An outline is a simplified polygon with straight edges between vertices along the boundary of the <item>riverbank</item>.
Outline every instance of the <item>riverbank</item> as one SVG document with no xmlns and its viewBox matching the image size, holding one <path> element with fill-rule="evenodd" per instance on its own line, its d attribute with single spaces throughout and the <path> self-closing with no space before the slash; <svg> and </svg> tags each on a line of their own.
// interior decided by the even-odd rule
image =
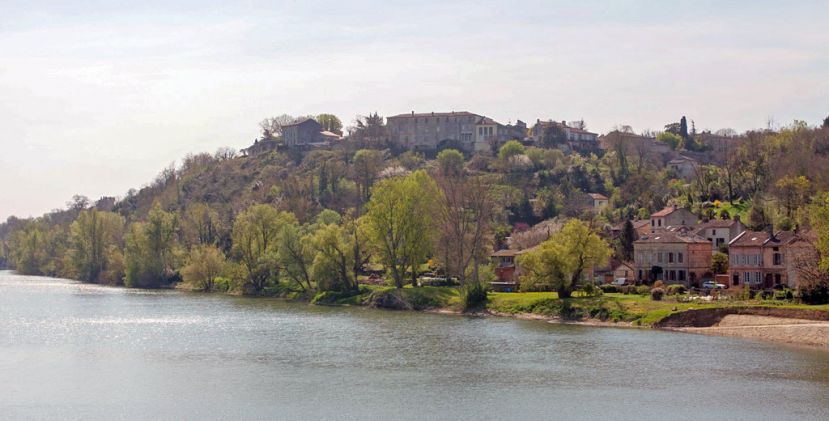
<svg viewBox="0 0 829 421">
<path fill-rule="evenodd" d="M 487 305 L 472 312 L 462 312 L 457 288 L 428 286 L 415 288 L 410 286 L 400 289 L 382 286 L 362 285 L 360 291 L 343 293 L 329 292 L 313 294 L 294 291 L 287 288 L 271 291 L 268 298 L 326 306 L 358 306 L 401 311 L 419 311 L 451 315 L 466 315 L 488 317 L 505 317 L 551 323 L 623 328 L 661 329 L 687 333 L 726 336 L 824 348 L 829 350 L 829 305 L 811 306 L 778 301 L 736 300 L 708 301 L 701 300 L 687 301 L 671 295 L 660 301 L 653 301 L 649 295 L 610 293 L 597 296 L 578 296 L 560 300 L 555 292 L 489 293 Z M 191 291 L 186 285 L 178 284 L 176 290 Z"/>
</svg>

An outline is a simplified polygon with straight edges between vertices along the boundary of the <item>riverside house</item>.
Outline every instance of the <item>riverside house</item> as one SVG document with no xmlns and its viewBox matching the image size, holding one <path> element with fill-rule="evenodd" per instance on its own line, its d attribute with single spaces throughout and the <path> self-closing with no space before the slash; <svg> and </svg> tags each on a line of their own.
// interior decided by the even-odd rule
<svg viewBox="0 0 829 421">
<path fill-rule="evenodd" d="M 505 249 L 496 251 L 489 255 L 495 269 L 494 270 L 497 280 L 490 283 L 493 290 L 501 292 L 517 292 L 520 286 L 519 278 L 521 274 L 520 268 L 517 263 L 517 257 L 528 250 L 519 250 Z"/>
<path fill-rule="evenodd" d="M 712 245 L 710 241 L 693 233 L 686 227 L 668 230 L 659 230 L 634 242 L 634 260 L 636 281 L 650 283 L 660 280 L 668 284 L 679 283 L 690 287 L 694 286 L 699 287 L 703 281 L 712 277 L 710 270 L 712 257 Z"/>
<path fill-rule="evenodd" d="M 789 286 L 793 288 L 797 286 L 799 278 L 797 266 L 801 258 L 809 255 L 813 248 L 806 235 L 793 231 L 779 231 L 775 232 L 770 228 L 766 231 L 756 231 L 746 230 L 729 243 L 729 277 L 731 286 L 749 285 L 750 288 L 765 289 L 772 288 L 777 285 Z"/>
</svg>

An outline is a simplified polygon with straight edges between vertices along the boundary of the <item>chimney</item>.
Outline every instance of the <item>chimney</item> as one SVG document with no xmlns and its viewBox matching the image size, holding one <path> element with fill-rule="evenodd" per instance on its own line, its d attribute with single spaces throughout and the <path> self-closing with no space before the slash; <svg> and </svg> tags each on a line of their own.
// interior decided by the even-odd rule
<svg viewBox="0 0 829 421">
<path fill-rule="evenodd" d="M 561 121 L 562 126 L 566 126 L 566 121 L 564 120 Z"/>
<path fill-rule="evenodd" d="M 770 241 L 771 240 L 775 240 L 774 231 L 774 227 L 772 223 L 768 223 L 770 224 L 766 225 L 766 230 Z"/>
<path fill-rule="evenodd" d="M 411 115 L 414 116 L 415 112 L 413 111 L 411 111 Z"/>
<path fill-rule="evenodd" d="M 675 204 L 672 205 L 672 210 L 675 211 L 677 210 L 677 205 Z"/>
<path fill-rule="evenodd" d="M 733 218 L 734 221 L 740 223 L 741 221 L 740 215 L 739 214 L 735 214 Z"/>
</svg>

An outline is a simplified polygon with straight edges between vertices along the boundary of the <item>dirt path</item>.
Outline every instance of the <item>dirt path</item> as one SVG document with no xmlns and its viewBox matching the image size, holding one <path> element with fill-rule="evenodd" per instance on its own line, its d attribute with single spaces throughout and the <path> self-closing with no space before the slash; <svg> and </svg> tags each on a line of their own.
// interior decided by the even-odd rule
<svg viewBox="0 0 829 421">
<path fill-rule="evenodd" d="M 674 330 L 692 333 L 737 337 L 770 341 L 792 344 L 821 347 L 829 349 L 829 322 L 809 320 L 749 315 L 727 315 L 717 324 L 711 327 L 693 328 L 675 328 Z"/>
</svg>

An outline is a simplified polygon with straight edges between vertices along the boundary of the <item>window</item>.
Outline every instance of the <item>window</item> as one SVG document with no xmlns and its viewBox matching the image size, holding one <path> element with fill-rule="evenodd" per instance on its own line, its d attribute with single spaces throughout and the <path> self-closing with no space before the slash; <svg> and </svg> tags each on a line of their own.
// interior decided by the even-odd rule
<svg viewBox="0 0 829 421">
<path fill-rule="evenodd" d="M 674 259 L 674 254 L 669 252 L 668 255 L 668 263 L 673 263 Z"/>
<path fill-rule="evenodd" d="M 660 226 L 662 226 L 662 221 L 660 218 L 658 221 L 658 226 L 662 227 Z"/>
<path fill-rule="evenodd" d="M 761 273 L 759 272 L 754 272 L 755 283 L 760 283 L 761 279 Z"/>
<path fill-rule="evenodd" d="M 678 258 L 678 262 L 681 263 L 683 263 L 683 252 L 682 254 L 681 252 L 677 254 Z"/>
<path fill-rule="evenodd" d="M 716 236 L 716 229 L 713 229 L 712 232 L 712 236 Z"/>
<path fill-rule="evenodd" d="M 655 220 L 651 220 L 651 223 L 652 227 L 655 227 Z"/>
<path fill-rule="evenodd" d="M 685 281 L 685 271 L 683 270 L 679 270 L 678 273 L 678 280 L 681 281 Z"/>
<path fill-rule="evenodd" d="M 751 282 L 750 275 L 750 273 L 748 272 L 744 272 L 743 276 L 744 282 L 749 283 Z"/>
<path fill-rule="evenodd" d="M 663 253 L 661 252 L 660 251 L 657 255 L 657 261 L 658 263 L 662 263 L 663 259 Z"/>
<path fill-rule="evenodd" d="M 777 265 L 776 266 L 782 265 L 783 259 L 783 257 L 781 253 L 774 253 L 773 256 L 773 265 Z"/>
</svg>

